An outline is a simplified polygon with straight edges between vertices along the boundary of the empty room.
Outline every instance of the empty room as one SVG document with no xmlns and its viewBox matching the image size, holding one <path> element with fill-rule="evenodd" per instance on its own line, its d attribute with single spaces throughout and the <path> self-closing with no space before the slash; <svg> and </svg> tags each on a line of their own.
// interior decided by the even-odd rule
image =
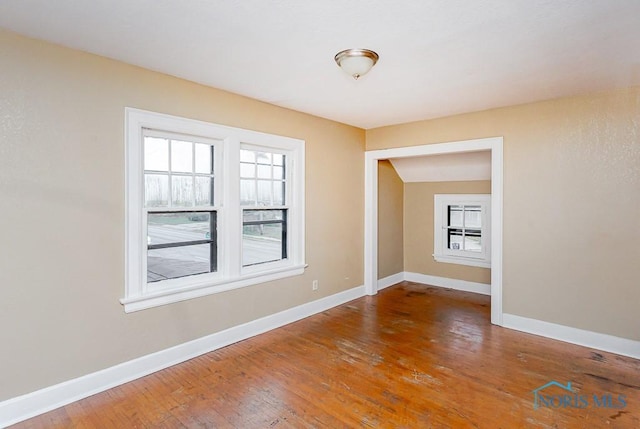
<svg viewBox="0 0 640 429">
<path fill-rule="evenodd" d="M 0 428 L 640 428 L 640 2 L 633 0 L 342 1 L 6 0 L 0 2 L 0 377 Z"/>
</svg>

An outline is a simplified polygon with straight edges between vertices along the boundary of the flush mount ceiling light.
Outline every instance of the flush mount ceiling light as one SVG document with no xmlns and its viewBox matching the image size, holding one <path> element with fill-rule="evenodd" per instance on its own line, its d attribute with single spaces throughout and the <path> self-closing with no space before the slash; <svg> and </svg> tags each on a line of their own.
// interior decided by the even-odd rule
<svg viewBox="0 0 640 429">
<path fill-rule="evenodd" d="M 368 72 L 375 65 L 379 58 L 378 54 L 376 52 L 366 49 L 348 49 L 342 51 L 335 55 L 335 61 L 342 69 L 356 80 Z"/>
</svg>

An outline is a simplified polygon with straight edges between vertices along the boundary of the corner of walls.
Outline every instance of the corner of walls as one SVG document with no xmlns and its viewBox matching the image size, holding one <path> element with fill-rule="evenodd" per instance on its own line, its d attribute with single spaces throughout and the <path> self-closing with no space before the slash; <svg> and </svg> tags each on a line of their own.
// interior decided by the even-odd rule
<svg viewBox="0 0 640 429">
<path fill-rule="evenodd" d="M 568 343 L 608 352 L 637 359 L 640 359 L 640 341 L 636 341 L 605 334 L 575 328 L 511 314 L 504 313 L 503 318 L 503 327 Z M 413 282 L 431 286 L 441 287 L 450 289 L 487 295 L 491 294 L 490 285 L 457 280 L 408 272 L 401 272 L 378 280 L 378 291 L 405 281 Z"/>
<path fill-rule="evenodd" d="M 403 270 L 404 266 L 404 201 L 404 184 L 394 167 L 388 160 L 378 160 L 378 250 L 378 277 L 385 277 Z"/>
</svg>

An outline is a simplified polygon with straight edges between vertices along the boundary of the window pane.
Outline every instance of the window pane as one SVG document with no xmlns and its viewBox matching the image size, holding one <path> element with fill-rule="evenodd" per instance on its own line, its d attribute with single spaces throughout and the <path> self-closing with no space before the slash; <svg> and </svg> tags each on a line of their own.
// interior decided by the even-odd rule
<svg viewBox="0 0 640 429">
<path fill-rule="evenodd" d="M 171 170 L 175 172 L 193 173 L 193 144 L 190 142 L 178 141 L 174 140 L 171 144 Z"/>
<path fill-rule="evenodd" d="M 214 179 L 210 177 L 195 177 L 195 204 L 198 206 L 203 206 L 214 205 L 213 198 L 213 187 Z"/>
<path fill-rule="evenodd" d="M 271 166 L 269 165 L 258 165 L 257 168 L 257 176 L 258 178 L 269 179 L 271 178 Z"/>
<path fill-rule="evenodd" d="M 284 160 L 285 156 L 280 154 L 273 154 L 273 164 L 279 166 L 283 166 L 284 164 Z"/>
<path fill-rule="evenodd" d="M 241 177 L 250 178 L 255 178 L 255 164 L 241 163 L 240 166 L 240 173 Z"/>
<path fill-rule="evenodd" d="M 481 219 L 481 206 L 465 206 L 464 208 L 465 224 L 465 228 L 481 228 L 482 224 Z"/>
<path fill-rule="evenodd" d="M 282 254 L 282 224 L 269 224 L 267 225 L 247 225 L 243 226 L 243 242 L 242 246 L 243 256 L 243 266 L 248 266 L 263 263 L 277 261 L 283 259 Z"/>
<path fill-rule="evenodd" d="M 284 194 L 285 183 L 283 182 L 275 182 L 273 183 L 274 195 L 273 204 L 276 205 L 285 205 L 285 201 Z"/>
<path fill-rule="evenodd" d="M 271 164 L 272 154 L 267 152 L 255 152 L 256 158 L 256 162 L 259 164 L 269 165 Z"/>
<path fill-rule="evenodd" d="M 274 166 L 273 169 L 273 178 L 276 179 L 284 179 L 284 167 L 278 166 Z"/>
<path fill-rule="evenodd" d="M 448 226 L 463 227 L 463 210 L 464 210 L 463 206 L 452 205 L 448 207 L 448 217 L 449 219 Z"/>
<path fill-rule="evenodd" d="M 148 250 L 147 259 L 147 281 L 150 282 L 199 274 L 210 272 L 211 245 L 207 244 L 194 245 Z"/>
<path fill-rule="evenodd" d="M 154 174 L 145 174 L 145 207 L 168 207 L 169 183 L 169 179 L 168 175 Z"/>
<path fill-rule="evenodd" d="M 255 153 L 254 151 L 246 150 L 242 149 L 241 151 L 240 149 L 240 158 L 241 162 L 255 163 Z"/>
<path fill-rule="evenodd" d="M 213 174 L 212 165 L 212 161 L 214 148 L 210 145 L 197 143 L 195 145 L 195 172 L 205 174 Z"/>
<path fill-rule="evenodd" d="M 172 206 L 177 207 L 188 207 L 193 206 L 194 201 L 193 176 L 173 176 L 172 178 Z"/>
<path fill-rule="evenodd" d="M 243 210 L 243 266 L 246 266 L 275 261 L 286 258 L 286 242 L 283 247 L 286 218 L 286 210 Z"/>
<path fill-rule="evenodd" d="M 257 180 L 257 201 L 258 205 L 271 205 L 272 197 L 271 199 L 272 189 L 272 181 Z"/>
<path fill-rule="evenodd" d="M 481 232 L 478 230 L 474 231 L 466 230 L 465 233 L 464 246 L 464 250 L 474 252 L 482 252 L 481 239 Z"/>
<path fill-rule="evenodd" d="M 185 212 L 181 213 L 149 213 L 147 219 L 147 244 L 151 246 L 161 244 L 186 242 L 190 241 L 207 240 L 211 239 L 211 214 L 208 212 Z"/>
<path fill-rule="evenodd" d="M 461 229 L 449 229 L 448 232 L 448 248 L 454 250 L 463 250 L 463 233 Z"/>
<path fill-rule="evenodd" d="M 246 267 L 250 265 L 262 264 L 268 262 L 279 261 L 282 257 L 282 224 L 275 224 L 273 225 L 245 225 L 242 229 L 242 266 Z"/>
<path fill-rule="evenodd" d="M 242 205 L 256 205 L 256 199 L 255 180 L 240 180 L 240 199 Z"/>
<path fill-rule="evenodd" d="M 166 139 L 151 137 L 144 137 L 144 170 L 164 171 L 168 171 L 169 166 L 168 163 L 168 140 Z"/>
</svg>

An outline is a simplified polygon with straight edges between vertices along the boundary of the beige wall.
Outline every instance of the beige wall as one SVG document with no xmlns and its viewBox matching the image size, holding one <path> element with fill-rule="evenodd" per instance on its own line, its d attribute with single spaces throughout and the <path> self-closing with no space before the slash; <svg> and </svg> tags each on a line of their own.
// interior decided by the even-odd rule
<svg viewBox="0 0 640 429">
<path fill-rule="evenodd" d="M 403 189 L 404 185 L 391 163 L 385 159 L 378 162 L 378 215 L 379 219 L 378 228 L 378 278 L 381 279 L 404 271 L 403 252 Z"/>
<path fill-rule="evenodd" d="M 490 269 L 454 264 L 437 262 L 433 259 L 434 247 L 434 194 L 491 194 L 491 181 L 468 181 L 466 182 L 422 182 L 404 183 L 404 271 L 487 284 L 491 284 L 491 276 Z"/>
<path fill-rule="evenodd" d="M 638 219 L 640 209 L 640 87 L 605 93 L 547 101 L 370 130 L 366 134 L 367 149 L 371 150 L 497 136 L 504 136 L 504 198 L 503 283 L 504 311 L 508 313 L 640 341 L 640 324 L 637 307 L 640 300 L 640 229 Z"/>
<path fill-rule="evenodd" d="M 88 54 L 24 38 L 0 30 L 0 214 L 0 283 L 1 287 L 0 310 L 0 401 L 101 369 L 363 284 L 363 167 L 364 131 Z M 125 315 L 119 302 L 124 290 L 124 106 L 133 107 L 306 140 L 306 250 L 309 267 L 303 275 Z M 311 280 L 320 280 L 320 290 L 312 293 Z"/>
</svg>

